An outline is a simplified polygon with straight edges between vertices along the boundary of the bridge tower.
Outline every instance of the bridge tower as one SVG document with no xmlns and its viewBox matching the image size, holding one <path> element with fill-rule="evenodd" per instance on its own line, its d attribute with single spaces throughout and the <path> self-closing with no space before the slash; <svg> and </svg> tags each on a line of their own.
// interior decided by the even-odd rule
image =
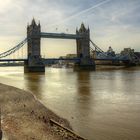
<svg viewBox="0 0 140 140">
<path fill-rule="evenodd" d="M 25 64 L 24 68 L 25 72 L 45 72 L 45 64 L 44 66 L 41 56 L 40 52 L 41 53 L 40 45 L 41 35 L 40 36 L 41 32 L 41 28 L 40 23 L 38 24 L 37 25 L 35 21 L 33 18 L 31 25 L 28 25 L 27 28 L 27 41 L 28 39 L 27 46 L 28 44 L 27 49 L 28 60 L 29 61 L 25 62 Z"/>
<path fill-rule="evenodd" d="M 87 30 L 85 27 L 83 23 L 82 22 L 80 29 L 78 30 L 77 28 L 76 33 L 76 34 L 82 36 L 82 38 L 78 39 L 80 38 L 76 39 L 77 47 L 77 57 L 80 58 L 80 63 L 76 64 L 75 65 L 75 69 L 78 70 L 95 70 L 95 63 L 93 59 L 91 58 L 90 53 L 90 32 L 89 27 Z"/>
</svg>

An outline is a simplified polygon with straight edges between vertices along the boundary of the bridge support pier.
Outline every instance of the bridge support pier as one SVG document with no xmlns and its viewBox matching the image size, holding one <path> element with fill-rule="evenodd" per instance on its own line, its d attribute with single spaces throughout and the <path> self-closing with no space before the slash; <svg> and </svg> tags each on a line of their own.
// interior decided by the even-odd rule
<svg viewBox="0 0 140 140">
<path fill-rule="evenodd" d="M 39 61 L 42 63 L 38 64 L 35 64 L 31 65 L 30 66 L 29 61 L 24 61 L 24 71 L 25 73 L 30 72 L 45 72 L 45 67 L 43 63 L 41 62 L 43 61 Z"/>
<path fill-rule="evenodd" d="M 87 71 L 95 71 L 96 70 L 96 66 L 94 62 L 91 58 L 86 58 L 88 59 L 81 59 L 81 62 L 77 64 L 74 65 L 74 70 L 77 71 L 84 71 L 82 70 Z"/>
<path fill-rule="evenodd" d="M 76 34 L 82 36 L 82 38 L 76 40 L 77 46 L 77 57 L 80 58 L 80 63 L 76 64 L 75 63 L 74 69 L 77 70 L 87 70 L 92 71 L 96 69 L 95 63 L 93 59 L 90 56 L 90 32 L 89 27 L 87 30 L 85 27 L 83 23 L 82 22 L 80 29 L 78 30 L 76 30 Z"/>
<path fill-rule="evenodd" d="M 32 66 L 32 67 L 27 65 L 25 66 L 24 67 L 24 71 L 25 73 L 32 72 L 45 72 L 45 69 L 43 65 L 42 67 Z"/>
</svg>

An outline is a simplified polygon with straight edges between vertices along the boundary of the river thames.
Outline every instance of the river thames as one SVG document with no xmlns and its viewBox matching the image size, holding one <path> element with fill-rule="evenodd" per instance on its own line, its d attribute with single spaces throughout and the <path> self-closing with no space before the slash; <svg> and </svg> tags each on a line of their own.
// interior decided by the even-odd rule
<svg viewBox="0 0 140 140">
<path fill-rule="evenodd" d="M 71 69 L 66 69 L 46 68 L 45 74 L 34 74 L 24 73 L 24 67 L 0 67 L 0 83 L 3 83 L 9 85 L 32 92 L 45 106 L 49 108 L 57 114 L 62 117 L 67 119 L 71 124 L 74 130 L 79 134 L 89 140 L 140 140 L 140 132 L 139 134 L 140 126 L 140 67 L 136 67 L 127 69 L 111 70 L 98 70 L 94 72 L 75 72 Z"/>
</svg>

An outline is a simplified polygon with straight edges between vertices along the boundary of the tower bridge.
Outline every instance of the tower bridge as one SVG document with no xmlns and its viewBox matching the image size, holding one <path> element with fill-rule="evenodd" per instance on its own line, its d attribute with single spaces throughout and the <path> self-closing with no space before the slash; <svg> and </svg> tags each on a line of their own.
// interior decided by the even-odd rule
<svg viewBox="0 0 140 140">
<path fill-rule="evenodd" d="M 40 52 L 41 48 L 40 49 L 41 45 L 40 42 L 41 38 L 49 38 L 66 39 L 74 39 L 76 40 L 77 48 L 77 57 L 80 58 L 80 62 L 76 65 L 75 63 L 75 69 L 82 69 L 95 70 L 95 64 L 93 59 L 91 59 L 90 54 L 90 30 L 85 28 L 84 24 L 81 24 L 81 25 L 80 29 L 76 31 L 76 34 L 55 33 L 51 33 L 41 32 L 41 28 L 40 23 L 38 25 L 33 18 L 31 25 L 28 25 L 27 30 L 27 34 L 28 52 L 27 50 L 28 56 L 28 61 L 26 61 L 25 66 L 25 71 L 33 72 L 37 72 L 37 71 L 41 72 L 45 71 L 45 66 L 42 61 Z"/>
<path fill-rule="evenodd" d="M 0 54 L 0 62 L 7 61 L 24 61 L 24 68 L 25 72 L 45 72 L 45 66 L 44 61 L 55 60 L 60 60 L 58 59 L 43 59 L 41 56 L 41 38 L 45 38 L 64 39 L 74 39 L 76 42 L 77 54 L 77 58 L 71 60 L 71 61 L 75 61 L 75 66 L 73 67 L 77 70 L 95 70 L 96 67 L 95 64 L 94 60 L 107 60 L 123 61 L 128 62 L 132 59 L 128 56 L 120 56 L 122 55 L 114 56 L 107 56 L 102 49 L 97 46 L 90 38 L 90 29 L 85 27 L 83 23 L 82 23 L 80 28 L 76 30 L 76 33 L 74 34 L 58 33 L 53 33 L 41 32 L 41 25 L 36 23 L 34 19 L 33 19 L 30 25 L 27 26 L 27 38 L 24 39 L 24 40 L 14 47 L 5 52 L 1 53 Z M 21 49 L 25 45 L 23 44 L 27 43 L 27 49 L 26 54 L 27 52 L 27 58 L 10 59 L 6 57 L 10 56 Z M 93 59 L 91 56 L 91 52 L 96 52 L 94 53 L 100 54 L 99 57 L 97 57 Z M 93 45 L 95 49 L 94 49 L 90 47 L 91 43 Z M 62 59 L 65 60 L 69 60 L 71 59 Z M 7 59 L 2 59 L 5 58 Z"/>
</svg>

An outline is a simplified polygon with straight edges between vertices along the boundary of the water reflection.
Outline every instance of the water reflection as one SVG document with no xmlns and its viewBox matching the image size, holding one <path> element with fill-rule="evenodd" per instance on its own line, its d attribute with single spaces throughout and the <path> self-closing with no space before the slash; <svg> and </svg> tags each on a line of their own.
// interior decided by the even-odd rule
<svg viewBox="0 0 140 140">
<path fill-rule="evenodd" d="M 83 97 L 83 95 L 90 95 L 91 94 L 90 87 L 91 87 L 90 84 L 90 72 L 81 72 L 77 73 L 77 85 L 78 93 L 79 95 L 77 96 L 81 95 L 79 96 Z"/>
<path fill-rule="evenodd" d="M 123 139 L 132 140 L 140 140 L 140 132 L 139 134 L 140 126 L 139 119 L 140 113 L 140 90 L 139 86 L 140 76 L 140 68 L 131 69 L 127 70 L 117 70 L 89 72 L 74 72 L 70 70 L 66 69 L 57 69 L 47 68 L 45 75 L 39 73 L 35 74 L 29 73 L 23 73 L 23 68 L 16 67 L 12 68 L 0 68 L 0 82 L 14 86 L 22 89 L 29 90 L 35 94 L 41 101 L 45 105 L 51 109 L 59 115 L 69 120 L 72 126 L 77 133 L 91 140 L 95 139 L 98 140 L 120 140 L 118 139 L 125 140 Z"/>
<path fill-rule="evenodd" d="M 90 131 L 89 130 L 87 121 L 89 121 L 90 117 L 92 111 L 91 111 L 94 104 L 92 104 L 92 102 L 94 99 L 91 92 L 91 85 L 90 72 L 77 72 L 77 92 L 75 96 L 76 100 L 77 98 L 76 102 L 75 107 L 77 111 L 76 110 L 76 115 L 74 115 L 78 118 L 80 117 L 80 119 L 79 119 L 74 120 L 74 127 L 77 132 L 83 136 L 85 136 L 86 137 Z M 83 125 L 86 128 L 88 128 L 88 131 L 87 129 L 83 129 Z M 85 134 L 86 132 L 86 136 Z"/>
<path fill-rule="evenodd" d="M 32 92 L 39 98 L 41 97 L 41 95 L 43 88 L 43 84 L 45 81 L 45 74 L 43 73 L 24 73 L 24 84 L 26 88 L 27 89 Z"/>
</svg>

